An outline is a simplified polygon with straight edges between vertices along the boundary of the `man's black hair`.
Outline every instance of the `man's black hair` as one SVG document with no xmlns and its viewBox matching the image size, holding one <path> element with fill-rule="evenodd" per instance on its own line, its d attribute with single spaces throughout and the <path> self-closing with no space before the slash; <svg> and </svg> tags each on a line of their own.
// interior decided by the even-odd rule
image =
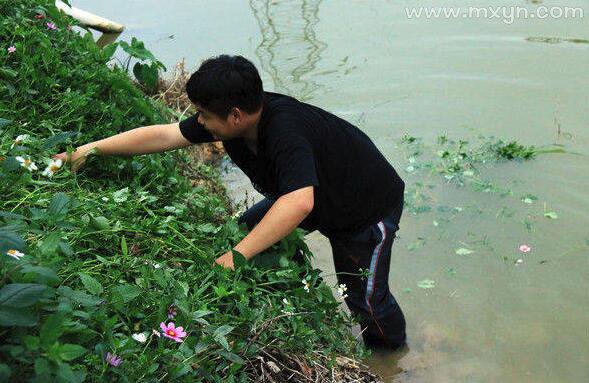
<svg viewBox="0 0 589 383">
<path fill-rule="evenodd" d="M 186 91 L 190 100 L 222 118 L 226 118 L 233 107 L 237 107 L 248 113 L 254 113 L 262 106 L 263 98 L 263 88 L 260 76 L 255 66 L 250 61 L 239 55 L 221 55 L 205 60 L 196 72 L 192 74 L 186 85 Z"/>
</svg>

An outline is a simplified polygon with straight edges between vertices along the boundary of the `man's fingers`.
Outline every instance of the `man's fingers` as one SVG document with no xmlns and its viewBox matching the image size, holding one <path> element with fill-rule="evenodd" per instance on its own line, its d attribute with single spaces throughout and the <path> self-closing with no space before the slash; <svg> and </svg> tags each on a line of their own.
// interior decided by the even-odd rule
<svg viewBox="0 0 589 383">
<path fill-rule="evenodd" d="M 62 152 L 62 153 L 57 154 L 52 157 L 52 159 L 57 160 L 61 160 L 65 163 L 66 161 L 67 163 L 69 159 L 67 154 L 66 152 Z"/>
</svg>

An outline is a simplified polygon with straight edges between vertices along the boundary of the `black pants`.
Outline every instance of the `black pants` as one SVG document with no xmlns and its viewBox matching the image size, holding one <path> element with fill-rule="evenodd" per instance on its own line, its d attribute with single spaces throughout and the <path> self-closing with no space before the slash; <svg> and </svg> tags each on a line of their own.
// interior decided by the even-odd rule
<svg viewBox="0 0 589 383">
<path fill-rule="evenodd" d="M 396 348 L 402 346 L 405 342 L 405 319 L 402 311 L 389 289 L 388 280 L 390 264 L 391 250 L 402 212 L 403 206 L 402 200 L 391 214 L 380 221 L 348 236 L 328 237 L 332 248 L 333 256 L 338 283 L 347 285 L 347 294 L 346 303 L 352 313 L 357 315 L 362 329 L 362 336 L 367 347 L 376 348 Z M 275 201 L 264 199 L 247 210 L 239 219 L 239 223 L 245 223 L 250 230 L 262 219 Z M 298 226 L 310 232 L 316 229 L 308 222 L 304 221 Z M 367 270 L 371 273 L 366 279 L 358 275 L 360 269 Z"/>
</svg>

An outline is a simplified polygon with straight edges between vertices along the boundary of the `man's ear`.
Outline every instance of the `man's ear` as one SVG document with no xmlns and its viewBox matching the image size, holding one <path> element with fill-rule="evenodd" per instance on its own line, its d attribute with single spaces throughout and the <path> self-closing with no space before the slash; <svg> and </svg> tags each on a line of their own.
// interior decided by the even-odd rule
<svg viewBox="0 0 589 383">
<path fill-rule="evenodd" d="M 241 121 L 243 116 L 242 117 L 242 112 L 239 108 L 235 107 L 233 107 L 230 112 L 230 114 L 232 117 L 235 123 L 237 123 Z"/>
</svg>

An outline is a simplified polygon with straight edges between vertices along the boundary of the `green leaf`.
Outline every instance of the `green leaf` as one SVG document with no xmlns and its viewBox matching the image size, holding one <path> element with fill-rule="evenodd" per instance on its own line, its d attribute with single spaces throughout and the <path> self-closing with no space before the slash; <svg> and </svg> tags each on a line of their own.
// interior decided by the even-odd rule
<svg viewBox="0 0 589 383">
<path fill-rule="evenodd" d="M 102 50 L 106 60 L 110 60 L 114 54 L 119 44 L 117 42 L 106 45 Z"/>
<path fill-rule="evenodd" d="M 52 286 L 56 286 L 61 280 L 53 269 L 46 267 L 40 266 L 36 266 L 26 265 L 22 267 L 23 273 L 28 274 L 35 274 L 35 281 L 41 284 L 46 284 Z"/>
<path fill-rule="evenodd" d="M 104 301 L 99 298 L 79 290 L 74 290 L 69 287 L 61 285 L 57 290 L 60 295 L 73 301 L 83 306 L 88 307 L 95 306 Z"/>
<path fill-rule="evenodd" d="M 245 364 L 245 361 L 238 355 L 229 351 L 221 350 L 220 349 L 219 354 L 230 361 L 234 363 L 241 364 Z"/>
<path fill-rule="evenodd" d="M 156 63 L 153 63 L 150 65 L 137 62 L 133 68 L 133 73 L 140 84 L 146 87 L 148 90 L 153 91 L 157 87 L 158 79 L 158 68 Z"/>
<path fill-rule="evenodd" d="M 191 365 L 188 363 L 183 363 L 185 364 L 180 364 L 170 370 L 170 378 L 175 379 L 185 375 L 189 373 L 192 369 Z"/>
<path fill-rule="evenodd" d="M 455 252 L 458 255 L 468 255 L 474 253 L 474 251 L 466 248 L 458 248 L 460 249 L 456 249 Z"/>
<path fill-rule="evenodd" d="M 10 381 L 11 371 L 11 370 L 7 364 L 1 363 L 0 366 L 0 382 L 6 382 Z"/>
<path fill-rule="evenodd" d="M 92 227 L 98 230 L 109 230 L 110 226 L 110 222 L 107 218 L 102 216 L 97 216 L 99 217 L 92 217 L 90 222 Z"/>
<path fill-rule="evenodd" d="M 126 239 L 124 236 L 121 239 L 121 252 L 123 257 L 127 257 L 128 255 L 128 249 Z"/>
<path fill-rule="evenodd" d="M 81 356 L 87 352 L 86 348 L 76 344 L 64 344 L 60 346 L 59 351 L 59 355 L 62 360 L 67 361 L 71 361 Z"/>
<path fill-rule="evenodd" d="M 26 283 L 19 284 L 18 282 L 14 284 L 6 284 L 0 291 L 0 305 L 5 306 L 19 308 L 31 306 L 36 303 L 41 298 L 47 287 L 43 285 Z"/>
<path fill-rule="evenodd" d="M 73 370 L 71 368 L 69 364 L 65 363 L 60 363 L 58 369 L 57 373 L 57 377 L 61 379 L 63 381 L 69 383 L 76 383 L 80 382 Z"/>
<path fill-rule="evenodd" d="M 47 318 L 41 327 L 39 335 L 41 347 L 42 347 L 46 350 L 57 341 L 63 332 L 63 316 L 60 314 L 53 314 Z"/>
<path fill-rule="evenodd" d="M 65 143 L 69 141 L 77 135 L 78 133 L 71 131 L 64 131 L 66 132 L 61 132 L 46 139 L 43 143 L 43 148 L 45 149 L 49 149 L 61 144 Z"/>
<path fill-rule="evenodd" d="M 147 374 L 153 374 L 158 369 L 160 365 L 157 363 L 153 363 L 148 367 L 147 372 Z"/>
<path fill-rule="evenodd" d="M 127 200 L 129 196 L 129 189 L 130 188 L 126 187 L 119 190 L 115 191 L 112 195 L 115 202 L 119 203 L 127 201 Z"/>
<path fill-rule="evenodd" d="M 39 337 L 28 335 L 23 337 L 23 342 L 28 350 L 34 351 L 38 350 L 40 345 L 40 341 Z"/>
<path fill-rule="evenodd" d="M 11 123 L 12 121 L 7 119 L 1 118 L 0 119 L 0 128 L 1 128 Z"/>
<path fill-rule="evenodd" d="M 89 292 L 94 295 L 99 295 L 103 292 L 103 288 L 101 284 L 94 278 L 87 274 L 83 273 L 79 273 L 79 276 L 83 285 L 88 291 Z"/>
<path fill-rule="evenodd" d="M 554 219 L 558 219 L 558 216 L 556 212 L 553 211 L 544 213 L 545 218 Z"/>
<path fill-rule="evenodd" d="M 20 326 L 27 327 L 34 326 L 37 322 L 37 316 L 28 309 L 24 308 L 16 308 L 5 306 L 0 306 L 0 326 L 12 327 L 13 326 Z"/>
<path fill-rule="evenodd" d="M 229 351 L 230 347 L 226 338 L 226 335 L 230 333 L 234 328 L 233 326 L 225 325 L 219 327 L 215 330 L 213 334 L 213 338 L 227 350 Z"/>
<path fill-rule="evenodd" d="M 44 376 L 48 379 L 48 376 L 51 372 L 51 367 L 48 360 L 44 358 L 36 358 L 35 360 L 34 369 L 37 376 Z"/>
<path fill-rule="evenodd" d="M 150 51 L 146 49 L 143 42 L 133 37 L 130 45 L 124 41 L 119 42 L 119 44 L 123 50 L 131 56 L 140 60 L 147 60 L 156 61 L 155 57 Z"/>
<path fill-rule="evenodd" d="M 139 287 L 132 285 L 119 285 L 112 289 L 113 294 L 119 298 L 123 303 L 127 303 L 133 300 L 141 294 L 141 290 Z"/>
<path fill-rule="evenodd" d="M 59 249 L 59 246 L 61 242 L 61 236 L 60 232 L 54 232 L 49 234 L 46 238 L 37 244 L 40 253 L 46 256 L 51 256 L 56 255 Z"/>
<path fill-rule="evenodd" d="M 47 211 L 49 215 L 55 219 L 61 219 L 67 214 L 69 210 L 69 205 L 70 199 L 64 192 L 60 192 L 55 194 L 51 201 Z"/>
<path fill-rule="evenodd" d="M 197 231 L 206 234 L 214 233 L 218 231 L 218 228 L 213 225 L 214 224 L 208 223 L 203 223 L 205 224 L 201 224 L 196 227 Z"/>
<path fill-rule="evenodd" d="M 248 265 L 248 262 L 246 258 L 238 251 L 234 249 L 232 249 L 234 267 L 237 269 L 237 268 L 241 268 Z"/>
<path fill-rule="evenodd" d="M 0 67 L 0 77 L 11 78 L 15 78 L 18 76 L 18 72 L 8 68 L 2 67 Z"/>
</svg>

